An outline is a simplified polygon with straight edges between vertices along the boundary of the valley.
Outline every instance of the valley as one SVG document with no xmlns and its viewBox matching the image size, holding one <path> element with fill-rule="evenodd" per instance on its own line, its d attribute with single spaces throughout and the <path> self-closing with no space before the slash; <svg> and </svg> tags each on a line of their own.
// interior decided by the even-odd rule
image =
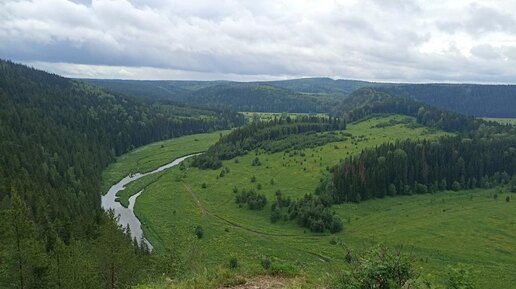
<svg viewBox="0 0 516 289">
<path fill-rule="evenodd" d="M 516 1 L 499 0 L 485 1 L 276 1 L 2 0 L 0 6 L 0 278 L 1 289 L 516 289 L 516 29 Z"/>
<path fill-rule="evenodd" d="M 446 266 L 464 263 L 472 267 L 475 273 L 475 282 L 479 284 L 505 284 L 515 281 L 510 273 L 515 252 L 515 223 L 509 221 L 515 202 L 505 202 L 505 195 L 513 197 L 502 188 L 481 189 L 410 196 L 400 196 L 332 206 L 336 213 L 343 221 L 343 230 L 337 234 L 313 233 L 296 225 L 293 221 L 280 221 L 272 224 L 270 220 L 270 205 L 279 189 L 284 196 L 296 199 L 313 192 L 321 179 L 338 160 L 358 153 L 365 148 L 405 139 L 435 139 L 448 133 L 410 125 L 412 118 L 399 115 L 375 116 L 349 125 L 343 132 L 352 135 L 349 139 L 312 148 L 269 153 L 260 150 L 223 162 L 221 170 L 202 170 L 190 166 L 188 160 L 182 170 L 178 167 L 138 180 L 123 192 L 122 201 L 145 187 L 145 192 L 139 197 L 134 210 L 142 222 L 145 234 L 160 255 L 176 250 L 182 251 L 190 266 L 198 266 L 190 272 L 207 268 L 224 267 L 230 258 L 237 258 L 239 266 L 238 271 L 247 274 L 267 274 L 260 264 L 261 259 L 271 259 L 272 271 L 284 276 L 305 276 L 307 282 L 313 286 L 326 282 L 328 273 L 346 267 L 343 259 L 346 254 L 381 243 L 393 247 L 397 247 L 414 257 L 428 280 L 439 282 L 445 277 L 443 272 Z M 190 136 L 151 145 L 126 155 L 104 172 L 107 176 L 118 167 L 130 167 L 135 162 L 146 163 L 152 159 L 155 152 L 169 159 L 177 155 L 173 153 L 163 154 L 162 149 L 179 146 L 185 138 L 198 139 L 198 145 L 180 153 L 197 152 L 215 142 L 218 133 Z M 241 190 L 253 188 L 267 197 L 268 202 L 264 210 L 254 211 L 239 207 L 235 202 L 234 188 Z M 199 225 L 204 232 L 200 240 L 195 235 L 195 229 Z M 251 165 L 256 157 L 261 161 L 259 166 Z M 500 195 L 499 200 L 492 199 L 495 193 Z"/>
</svg>

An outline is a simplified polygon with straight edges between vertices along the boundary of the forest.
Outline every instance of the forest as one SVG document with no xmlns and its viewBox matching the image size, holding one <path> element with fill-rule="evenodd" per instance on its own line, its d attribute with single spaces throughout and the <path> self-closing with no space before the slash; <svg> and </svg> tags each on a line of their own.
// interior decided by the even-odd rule
<svg viewBox="0 0 516 289">
<path fill-rule="evenodd" d="M 415 100 L 445 111 L 456 112 L 464 115 L 480 117 L 516 117 L 514 96 L 516 92 L 516 86 L 512 85 L 443 84 L 429 83 L 416 84 L 394 83 L 380 83 L 354 80 L 322 78 L 304 78 L 287 80 L 255 82 L 207 81 L 144 81 L 122 80 L 106 80 L 94 79 L 85 81 L 108 89 L 112 91 L 152 99 L 170 100 L 179 103 L 194 105 L 202 104 L 207 107 L 228 108 L 239 111 L 288 112 L 322 112 L 339 114 L 340 109 L 334 109 L 344 100 L 360 90 L 366 88 L 394 96 Z"/>
<path fill-rule="evenodd" d="M 473 117 L 477 112 L 462 114 L 441 109 L 437 103 L 429 104 L 425 93 L 394 88 L 353 81 L 341 83 L 328 79 L 313 79 L 243 84 L 219 82 L 143 82 L 140 93 L 152 88 L 156 95 L 149 97 L 128 96 L 137 85 L 129 86 L 126 91 L 108 90 L 77 80 L 65 78 L 2 60 L 0 66 L 0 219 L 0 288 L 127 288 L 146 280 L 178 274 L 177 247 L 154 254 L 137 240 L 131 240 L 129 229 L 119 227 L 112 212 L 103 212 L 99 206 L 101 171 L 119 156 L 147 144 L 184 135 L 231 129 L 203 154 L 192 158 L 188 165 L 181 164 L 176 181 L 182 181 L 192 168 L 217 175 L 209 181 L 222 181 L 235 173 L 226 164 L 246 159 L 250 169 L 269 169 L 268 155 L 281 154 L 282 169 L 302 177 L 306 170 L 308 151 L 312 151 L 313 164 L 322 174 L 317 187 L 294 198 L 277 189 L 272 197 L 262 189 L 276 186 L 276 178 L 257 180 L 253 174 L 240 188 L 234 187 L 231 204 L 247 213 L 265 215 L 267 224 L 281 228 L 291 222 L 317 237 L 334 236 L 345 231 L 347 225 L 336 212 L 337 204 L 355 204 L 371 199 L 385 199 L 389 196 L 434 194 L 441 191 L 507 186 L 516 192 L 516 134 L 514 126 L 481 120 Z M 398 125 L 410 129 L 425 128 L 425 132 L 437 131 L 446 132 L 446 136 L 433 139 L 414 139 L 385 142 L 366 148 L 353 156 L 333 143 L 350 141 L 350 147 L 365 139 L 364 135 L 347 133 L 349 125 L 375 117 L 393 114 L 410 117 L 399 120 L 392 118 L 386 123 L 376 122 L 374 129 Z M 279 116 L 266 121 L 253 120 L 245 126 L 245 117 L 234 110 L 331 112 L 327 115 Z M 341 156 L 325 169 L 321 157 L 314 157 L 315 151 L 326 145 Z M 174 86 L 176 95 L 186 96 L 190 100 L 168 98 L 157 92 L 156 83 Z M 210 230 L 197 225 L 193 233 L 200 239 L 210 238 Z M 204 181 L 200 186 L 208 195 L 213 185 Z M 496 93 L 498 88 L 492 90 L 482 87 L 482 93 Z M 202 102 L 208 105 L 192 107 L 187 105 Z M 295 172 L 294 163 L 302 168 Z M 237 102 L 231 99 L 243 95 Z"/>
<path fill-rule="evenodd" d="M 115 283 L 117 288 L 124 288 L 148 274 L 135 262 L 150 262 L 146 250 L 133 246 L 133 242 L 115 222 L 114 218 L 100 209 L 100 176 L 102 169 L 119 155 L 144 144 L 181 135 L 225 129 L 242 125 L 245 118 L 233 112 L 197 109 L 161 102 L 144 101 L 118 94 L 113 94 L 88 84 L 47 73 L 7 61 L 0 60 L 0 182 L 0 213 L 2 221 L 0 225 L 0 288 L 100 288 Z"/>
<path fill-rule="evenodd" d="M 333 168 L 329 182 L 322 184 L 318 191 L 322 198 L 329 199 L 331 203 L 356 202 L 373 198 L 382 198 L 386 196 L 421 194 L 447 190 L 457 191 L 462 189 L 485 188 L 509 184 L 511 177 L 515 178 L 516 158 L 516 139 L 514 135 L 499 138 L 487 139 L 472 139 L 457 137 L 448 137 L 442 138 L 437 141 L 405 141 L 382 145 L 378 147 L 365 150 L 357 157 L 349 157 Z"/>
<path fill-rule="evenodd" d="M 228 160 L 242 155 L 259 148 L 269 151 L 277 151 L 278 147 L 284 149 L 295 146 L 300 144 L 292 142 L 291 135 L 296 141 L 301 136 L 305 138 L 305 141 L 300 143 L 307 147 L 313 146 L 322 142 L 326 141 L 330 142 L 335 139 L 331 137 L 314 137 L 313 133 L 341 130 L 345 129 L 346 125 L 346 121 L 333 117 L 323 118 L 325 117 L 308 116 L 310 117 L 301 117 L 293 119 L 289 117 L 284 118 L 280 117 L 267 122 L 256 122 L 241 128 L 236 129 L 226 136 L 222 137 L 216 144 L 209 148 L 207 152 L 194 158 L 193 165 L 203 169 L 207 168 L 216 169 L 221 168 L 221 160 Z"/>
</svg>

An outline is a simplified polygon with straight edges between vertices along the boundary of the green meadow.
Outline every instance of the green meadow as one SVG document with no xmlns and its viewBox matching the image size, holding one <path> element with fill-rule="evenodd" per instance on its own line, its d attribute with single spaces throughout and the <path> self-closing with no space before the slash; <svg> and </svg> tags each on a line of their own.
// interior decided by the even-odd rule
<svg viewBox="0 0 516 289">
<path fill-rule="evenodd" d="M 237 258 L 239 272 L 255 274 L 266 273 L 260 262 L 265 258 L 271 259 L 271 271 L 284 275 L 302 276 L 309 288 L 318 287 L 334 273 L 344 267 L 344 256 L 348 253 L 382 243 L 390 247 L 402 248 L 405 253 L 412 255 L 425 278 L 438 282 L 442 281 L 447 266 L 462 263 L 472 267 L 477 288 L 507 288 L 506 284 L 516 284 L 516 277 L 513 273 L 516 262 L 516 221 L 514 217 L 516 198 L 501 188 L 394 197 L 366 201 L 358 204 L 344 204 L 331 207 L 344 222 L 344 229 L 337 234 L 313 234 L 291 221 L 270 222 L 270 205 L 274 200 L 275 192 L 279 190 L 286 196 L 297 198 L 312 192 L 331 167 L 347 156 L 357 154 L 362 150 L 382 143 L 411 138 L 436 138 L 445 134 L 415 125 L 410 117 L 394 115 L 373 117 L 351 125 L 343 132 L 353 135 L 342 141 L 308 149 L 268 154 L 261 151 L 252 152 L 244 156 L 223 162 L 225 173 L 221 178 L 221 170 L 202 170 L 186 165 L 185 170 L 176 167 L 164 172 L 145 177 L 132 184 L 124 191 L 122 200 L 144 188 L 144 192 L 137 200 L 135 210 L 143 225 L 145 234 L 160 255 L 182 250 L 193 265 L 194 271 L 204 272 L 204 268 L 216 268 L 227 265 L 230 258 Z M 219 133 L 190 136 L 150 145 L 124 155 L 106 170 L 104 181 L 105 187 L 137 169 L 150 170 L 179 156 L 204 150 L 217 141 Z M 240 190 L 254 188 L 267 195 L 268 205 L 261 211 L 252 211 L 237 205 L 234 200 L 234 187 Z M 202 226 L 204 233 L 200 240 L 194 234 L 197 226 Z M 261 165 L 252 167 L 254 158 L 259 158 Z"/>
<path fill-rule="evenodd" d="M 148 145 L 137 148 L 126 154 L 120 156 L 103 171 L 101 183 L 102 192 L 106 193 L 110 186 L 131 173 L 141 172 L 142 173 L 151 171 L 161 166 L 170 162 L 179 157 L 198 152 L 201 152 L 206 150 L 219 139 L 221 134 L 227 133 L 227 131 L 220 131 L 216 132 L 183 136 L 171 139 L 153 143 Z"/>
</svg>

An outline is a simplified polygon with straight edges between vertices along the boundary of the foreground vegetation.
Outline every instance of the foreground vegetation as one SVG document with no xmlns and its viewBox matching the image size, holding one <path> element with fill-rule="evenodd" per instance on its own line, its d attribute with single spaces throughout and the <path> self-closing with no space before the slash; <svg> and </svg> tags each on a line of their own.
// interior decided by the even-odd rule
<svg viewBox="0 0 516 289">
<path fill-rule="evenodd" d="M 357 204 L 353 203 L 337 205 L 331 207 L 343 222 L 343 230 L 338 234 L 317 233 L 295 226 L 292 221 L 280 220 L 271 224 L 271 206 L 279 189 L 285 197 L 295 199 L 313 191 L 330 165 L 343 156 L 357 154 L 364 148 L 399 139 L 435 138 L 444 134 L 413 125 L 413 119 L 402 116 L 375 117 L 349 126 L 345 132 L 354 137 L 347 140 L 308 149 L 276 153 L 255 152 L 222 162 L 222 168 L 217 170 L 200 170 L 193 167 L 173 168 L 155 180 L 142 179 L 138 182 L 146 183 L 146 192 L 139 197 L 135 210 L 144 225 L 144 232 L 161 255 L 181 250 L 182 260 L 189 260 L 190 273 L 197 277 L 207 268 L 228 267 L 230 259 L 236 259 L 238 266 L 232 272 L 237 274 L 271 274 L 306 276 L 304 282 L 313 285 L 328 282 L 325 273 L 346 268 L 344 258 L 349 252 L 381 242 L 390 247 L 401 247 L 416 258 L 416 267 L 421 267 L 425 278 L 438 284 L 447 276 L 442 267 L 462 262 L 471 267 L 474 273 L 472 278 L 479 288 L 503 287 L 515 281 L 510 273 L 514 258 L 514 222 L 509 221 L 514 209 L 513 195 L 500 188 L 447 192 L 409 196 L 386 197 Z M 251 189 L 267 198 L 268 204 L 261 210 L 248 210 L 235 203 L 235 187 L 238 192 Z M 269 260 L 270 266 L 267 270 L 261 265 L 264 259 Z M 256 158 L 261 162 L 256 166 Z"/>
</svg>

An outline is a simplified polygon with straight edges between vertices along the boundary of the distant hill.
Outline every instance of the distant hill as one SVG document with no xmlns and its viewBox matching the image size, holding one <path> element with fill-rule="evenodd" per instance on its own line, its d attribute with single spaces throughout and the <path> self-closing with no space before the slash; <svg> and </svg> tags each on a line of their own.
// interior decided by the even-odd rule
<svg viewBox="0 0 516 289">
<path fill-rule="evenodd" d="M 377 86 L 377 83 L 357 80 L 349 80 L 339 79 L 335 80 L 330 78 L 303 78 L 301 79 L 284 80 L 278 81 L 262 82 L 262 83 L 290 90 L 299 93 L 327 94 L 340 95 L 347 95 L 360 88 L 367 87 Z"/>
<path fill-rule="evenodd" d="M 439 108 L 477 117 L 516 117 L 516 86 L 512 85 L 441 84 L 414 84 L 380 83 L 352 80 L 335 80 L 328 78 L 304 78 L 290 80 L 255 82 L 205 81 L 145 81 L 123 80 L 83 80 L 90 83 L 101 86 L 113 91 L 135 96 L 153 99 L 165 99 L 186 104 L 245 111 L 278 112 L 331 112 L 344 99 L 356 90 L 366 87 L 372 87 L 381 90 L 387 94 L 411 98 Z"/>
<path fill-rule="evenodd" d="M 308 78 L 280 81 L 250 82 L 210 81 L 149 81 L 85 79 L 86 82 L 100 86 L 112 91 L 145 98 L 167 100 L 185 104 L 241 111 L 276 112 L 305 112 L 309 113 L 322 112 L 327 112 L 350 93 L 361 87 L 375 85 L 369 82 L 350 80 L 335 80 L 328 78 Z"/>
<path fill-rule="evenodd" d="M 390 94 L 412 98 L 430 105 L 443 109 L 477 117 L 483 117 L 516 118 L 516 85 L 488 85 L 466 84 L 393 84 L 381 86 L 382 90 Z"/>
</svg>

